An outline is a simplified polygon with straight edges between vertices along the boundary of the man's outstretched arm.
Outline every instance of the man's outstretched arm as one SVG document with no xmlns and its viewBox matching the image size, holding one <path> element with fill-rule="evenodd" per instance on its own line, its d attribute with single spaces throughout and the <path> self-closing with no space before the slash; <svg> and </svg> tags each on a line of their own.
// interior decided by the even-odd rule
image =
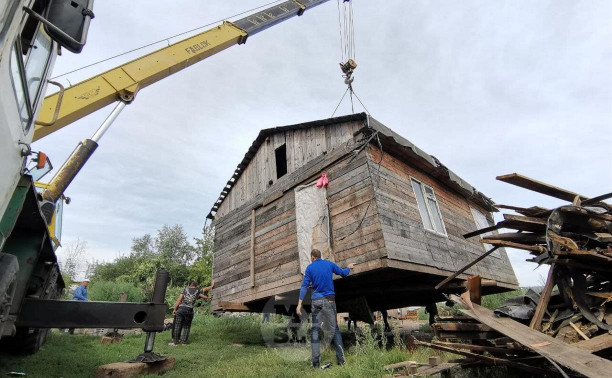
<svg viewBox="0 0 612 378">
<path fill-rule="evenodd" d="M 349 275 L 351 270 L 353 269 L 355 264 L 353 263 L 349 264 L 348 264 L 347 268 L 343 269 L 338 266 L 339 265 L 334 264 L 332 268 L 333 273 L 334 273 L 343 277 L 345 277 Z"/>
<path fill-rule="evenodd" d="M 214 288 L 216 282 L 212 281 L 211 285 L 203 288 L 202 291 L 199 295 L 200 298 L 205 299 L 210 299 L 212 296 L 212 294 L 207 296 L 203 294 L 202 293 L 207 293 L 208 292 Z"/>
</svg>

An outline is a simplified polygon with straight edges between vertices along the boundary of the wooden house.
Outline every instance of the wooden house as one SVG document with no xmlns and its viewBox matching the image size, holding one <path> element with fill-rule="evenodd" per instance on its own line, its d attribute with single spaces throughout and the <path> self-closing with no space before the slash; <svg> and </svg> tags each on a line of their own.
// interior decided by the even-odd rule
<svg viewBox="0 0 612 378">
<path fill-rule="evenodd" d="M 433 286 L 486 251 L 478 236 L 467 240 L 461 235 L 493 224 L 492 212 L 496 211 L 492 201 L 459 177 L 436 159 L 364 113 L 262 130 L 224 188 L 209 214 L 215 228 L 213 276 L 216 283 L 212 305 L 213 310 L 271 311 L 290 312 L 295 304 L 311 248 L 322 250 L 324 257 L 343 267 L 350 263 L 358 264 L 350 276 L 335 280 L 338 311 L 382 310 L 413 305 L 423 305 L 444 299 Z M 505 251 L 500 249 L 446 285 L 445 292 L 460 291 L 469 275 L 478 274 L 483 278 L 483 294 L 517 289 L 517 280 Z M 324 172 L 329 180 L 328 187 L 318 188 L 315 184 Z M 368 317 L 356 316 L 367 321 Z"/>
</svg>

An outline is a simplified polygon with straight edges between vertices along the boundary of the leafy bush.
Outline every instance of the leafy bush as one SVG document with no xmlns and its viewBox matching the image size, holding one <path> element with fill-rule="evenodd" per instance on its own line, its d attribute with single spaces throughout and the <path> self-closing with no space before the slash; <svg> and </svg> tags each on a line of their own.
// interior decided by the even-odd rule
<svg viewBox="0 0 612 378">
<path fill-rule="evenodd" d="M 169 286 L 167 289 L 166 294 L 165 301 L 168 307 L 168 313 L 171 314 L 173 310 L 174 304 L 185 287 L 181 286 Z"/>
<path fill-rule="evenodd" d="M 96 280 L 91 282 L 88 288 L 88 299 L 94 301 L 110 301 L 114 302 L 118 301 L 121 293 L 127 293 L 127 302 L 144 302 L 149 300 L 149 298 L 144 298 L 141 289 L 131 283 L 120 281 L 113 282 L 109 281 Z"/>
</svg>

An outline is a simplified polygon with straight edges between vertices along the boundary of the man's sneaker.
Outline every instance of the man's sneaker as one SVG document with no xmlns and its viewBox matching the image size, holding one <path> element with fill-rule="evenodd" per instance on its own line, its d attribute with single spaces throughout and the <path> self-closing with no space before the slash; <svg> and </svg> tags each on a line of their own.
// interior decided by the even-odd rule
<svg viewBox="0 0 612 378">
<path fill-rule="evenodd" d="M 332 363 L 328 363 L 321 366 L 322 371 L 324 369 L 330 368 L 332 365 Z"/>
<path fill-rule="evenodd" d="M 171 342 L 167 345 L 173 347 L 177 345 L 173 342 Z"/>
</svg>

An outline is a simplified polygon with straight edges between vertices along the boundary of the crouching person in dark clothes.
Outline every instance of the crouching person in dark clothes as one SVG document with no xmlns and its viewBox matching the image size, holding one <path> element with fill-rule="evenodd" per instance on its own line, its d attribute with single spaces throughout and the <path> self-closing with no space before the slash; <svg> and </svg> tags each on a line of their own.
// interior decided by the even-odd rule
<svg viewBox="0 0 612 378">
<path fill-rule="evenodd" d="M 308 287 L 312 285 L 312 334 L 311 338 L 312 358 L 312 367 L 320 367 L 320 356 L 321 326 L 323 329 L 325 338 L 332 341 L 335 347 L 337 362 L 340 365 L 344 364 L 344 355 L 342 339 L 337 323 L 337 317 L 335 301 L 335 294 L 333 280 L 333 274 L 339 275 L 343 277 L 347 277 L 355 264 L 349 264 L 347 268 L 342 269 L 333 262 L 321 259 L 321 252 L 315 248 L 311 252 L 311 259 L 312 263 L 306 268 L 296 311 L 301 316 L 302 302 L 307 291 Z"/>
<path fill-rule="evenodd" d="M 175 304 L 173 314 L 175 314 L 173 332 L 173 343 L 168 344 L 171 346 L 182 344 L 186 344 L 190 333 L 190 329 L 194 314 L 194 305 L 197 298 L 208 299 L 211 297 L 203 294 L 211 290 L 215 285 L 213 280 L 212 285 L 199 290 L 196 282 L 192 281 L 189 286 L 183 290 Z"/>
</svg>

